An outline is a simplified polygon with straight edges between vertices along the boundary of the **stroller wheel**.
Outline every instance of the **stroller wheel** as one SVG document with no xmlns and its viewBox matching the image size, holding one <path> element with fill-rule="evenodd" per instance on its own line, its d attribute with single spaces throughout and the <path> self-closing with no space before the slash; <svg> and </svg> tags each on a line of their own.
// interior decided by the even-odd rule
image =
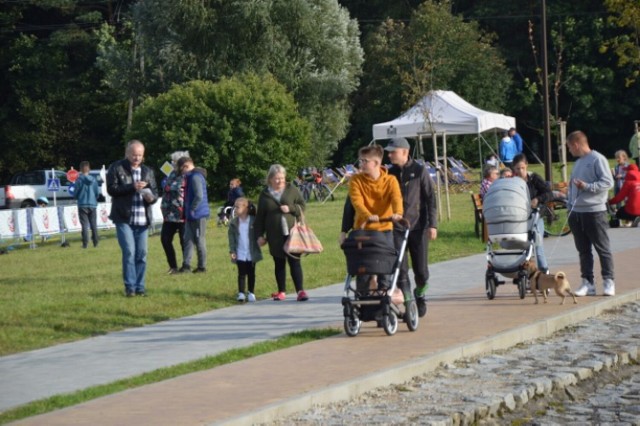
<svg viewBox="0 0 640 426">
<path fill-rule="evenodd" d="M 349 317 L 344 317 L 344 329 L 346 334 L 350 337 L 355 337 L 359 333 L 361 325 L 360 319 L 354 316 Z"/>
<path fill-rule="evenodd" d="M 520 277 L 518 284 L 518 290 L 520 299 L 524 299 L 526 295 L 526 290 L 529 285 L 529 281 L 527 276 L 525 275 Z"/>
<path fill-rule="evenodd" d="M 496 292 L 496 278 L 493 276 L 489 277 L 488 275 L 486 278 L 486 293 L 489 300 L 493 300 L 495 298 Z"/>
<path fill-rule="evenodd" d="M 398 326 L 398 319 L 396 313 L 391 309 L 388 314 L 383 316 L 383 327 L 386 334 L 390 336 L 395 334 L 397 330 Z"/>
<path fill-rule="evenodd" d="M 411 301 L 407 303 L 406 310 L 404 314 L 404 319 L 410 332 L 416 331 L 418 327 L 419 323 L 418 307 L 415 300 L 411 300 Z"/>
</svg>

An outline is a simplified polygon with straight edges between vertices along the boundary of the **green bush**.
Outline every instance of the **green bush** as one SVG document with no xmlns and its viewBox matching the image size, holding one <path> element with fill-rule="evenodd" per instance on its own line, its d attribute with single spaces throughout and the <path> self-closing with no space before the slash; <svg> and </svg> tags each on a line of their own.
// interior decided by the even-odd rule
<svg viewBox="0 0 640 426">
<path fill-rule="evenodd" d="M 246 189 L 254 189 L 260 186 L 270 165 L 278 162 L 293 171 L 304 166 L 310 149 L 311 126 L 299 114 L 293 97 L 270 75 L 244 74 L 236 77 L 224 78 L 219 82 L 195 81 L 175 86 L 167 92 L 156 97 L 147 99 L 135 112 L 131 129 L 127 134 L 127 139 L 139 139 L 145 143 L 147 164 L 159 167 L 167 160 L 172 151 L 188 149 L 197 166 L 207 168 L 209 188 L 221 190 L 227 187 L 229 179 L 236 177 L 241 179 Z"/>
</svg>

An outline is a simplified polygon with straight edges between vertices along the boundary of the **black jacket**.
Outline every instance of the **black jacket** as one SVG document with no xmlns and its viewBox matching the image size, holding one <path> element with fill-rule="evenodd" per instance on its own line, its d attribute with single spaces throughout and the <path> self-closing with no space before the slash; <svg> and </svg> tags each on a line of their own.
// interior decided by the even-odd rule
<svg viewBox="0 0 640 426">
<path fill-rule="evenodd" d="M 126 158 L 115 162 L 110 165 L 106 176 L 107 192 L 112 198 L 112 203 L 111 212 L 109 218 L 115 223 L 129 223 L 130 219 L 133 200 L 133 196 L 136 192 L 134 185 L 130 163 Z M 154 201 L 149 203 L 143 199 L 148 226 L 152 223 L 151 212 L 150 205 L 156 202 L 158 198 L 158 191 L 153 171 L 148 167 L 143 164 L 141 167 L 141 180 L 148 183 L 147 188 L 149 188 L 154 196 Z"/>
<path fill-rule="evenodd" d="M 404 212 L 404 217 L 411 223 L 411 230 L 425 230 L 428 228 L 437 228 L 437 214 L 436 195 L 434 191 L 434 184 L 426 168 L 409 158 L 409 161 L 402 167 L 394 165 L 389 169 L 389 173 L 398 179 L 403 198 Z"/>
<path fill-rule="evenodd" d="M 553 194 L 549 187 L 542 177 L 535 173 L 529 171 L 528 178 L 526 182 L 531 200 L 537 197 L 538 201 L 538 205 L 541 206 L 553 200 Z"/>
</svg>

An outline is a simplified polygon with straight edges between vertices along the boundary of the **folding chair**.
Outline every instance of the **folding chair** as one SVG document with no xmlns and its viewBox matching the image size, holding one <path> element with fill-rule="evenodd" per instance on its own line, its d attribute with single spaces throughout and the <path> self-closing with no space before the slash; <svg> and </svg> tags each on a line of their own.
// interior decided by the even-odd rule
<svg viewBox="0 0 640 426">
<path fill-rule="evenodd" d="M 325 168 L 322 173 L 323 175 L 323 181 L 326 185 L 329 190 L 328 194 L 322 202 L 323 203 L 330 199 L 339 186 L 348 180 L 348 173 L 343 173 L 339 179 L 333 169 L 329 168 Z"/>
</svg>

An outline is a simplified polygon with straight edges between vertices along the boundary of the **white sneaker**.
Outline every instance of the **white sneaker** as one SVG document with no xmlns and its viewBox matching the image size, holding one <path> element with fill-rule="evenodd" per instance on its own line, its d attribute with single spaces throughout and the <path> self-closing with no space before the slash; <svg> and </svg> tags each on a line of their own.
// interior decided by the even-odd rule
<svg viewBox="0 0 640 426">
<path fill-rule="evenodd" d="M 245 297 L 244 293 L 240 292 L 239 292 L 237 296 L 237 299 L 235 299 L 239 302 L 243 302 L 245 301 Z"/>
<path fill-rule="evenodd" d="M 615 283 L 612 279 L 608 278 L 603 281 L 604 292 L 602 293 L 606 296 L 614 296 L 615 294 Z"/>
<path fill-rule="evenodd" d="M 583 278 L 582 283 L 580 287 L 575 293 L 575 295 L 580 297 L 585 296 L 595 296 L 596 294 L 595 285 L 590 282 L 586 279 Z"/>
<path fill-rule="evenodd" d="M 256 302 L 256 298 L 254 294 L 250 292 L 249 291 L 247 298 L 248 302 Z"/>
</svg>

